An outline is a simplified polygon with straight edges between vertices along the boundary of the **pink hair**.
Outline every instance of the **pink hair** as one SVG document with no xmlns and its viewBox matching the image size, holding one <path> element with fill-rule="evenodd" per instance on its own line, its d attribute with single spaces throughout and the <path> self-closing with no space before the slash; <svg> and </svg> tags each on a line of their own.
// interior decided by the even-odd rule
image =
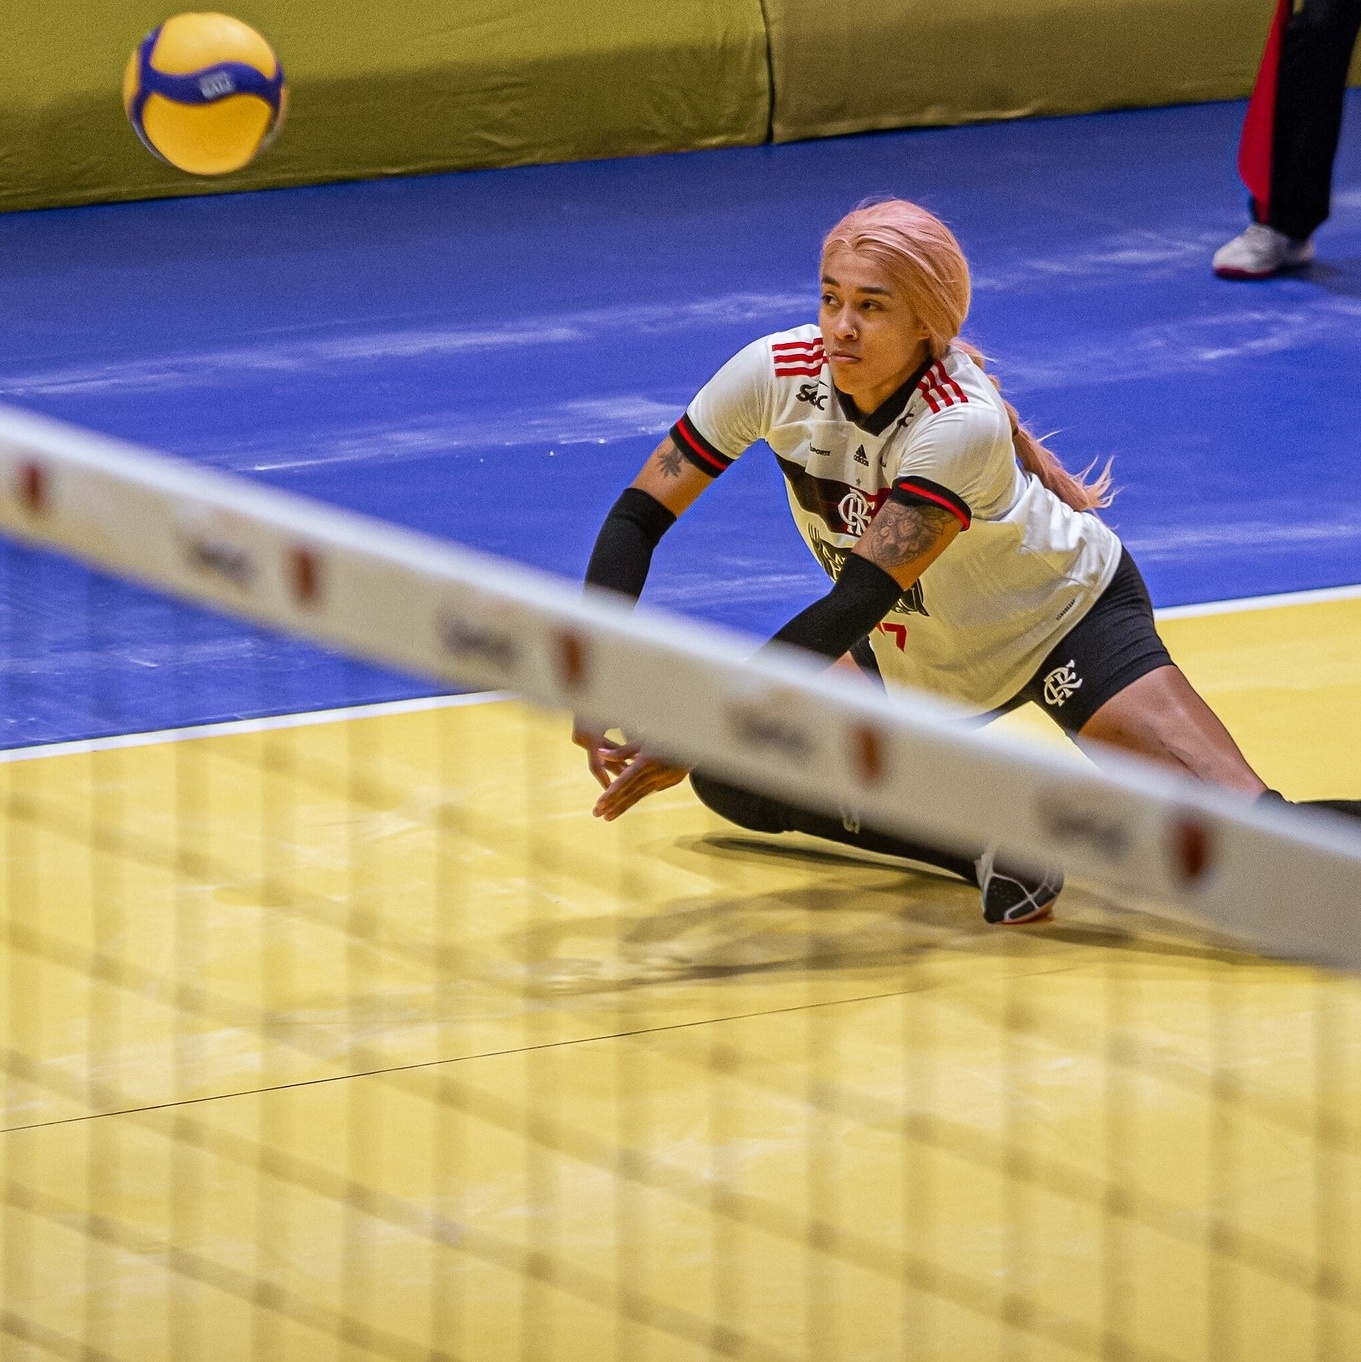
<svg viewBox="0 0 1361 1362">
<path fill-rule="evenodd" d="M 984 354 L 959 338 L 969 308 L 971 295 L 969 267 L 956 238 L 942 221 L 919 206 L 898 198 L 862 204 L 837 223 L 823 240 L 823 260 L 834 249 L 845 249 L 870 258 L 883 268 L 926 331 L 931 358 L 940 359 L 952 343 L 978 365 L 1001 395 L 1000 382 L 986 370 Z M 1002 397 L 1011 423 L 1014 448 L 1021 466 L 1072 508 L 1083 511 L 1106 507 L 1112 499 L 1110 462 L 1094 481 L 1087 481 L 1094 464 L 1077 476 L 1067 471 L 1054 453 L 1020 422 L 1016 409 Z"/>
</svg>

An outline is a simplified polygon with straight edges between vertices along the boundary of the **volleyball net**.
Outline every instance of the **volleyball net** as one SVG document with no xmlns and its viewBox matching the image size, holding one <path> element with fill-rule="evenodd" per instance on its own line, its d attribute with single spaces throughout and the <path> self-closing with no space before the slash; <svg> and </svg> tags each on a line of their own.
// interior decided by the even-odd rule
<svg viewBox="0 0 1361 1362">
<path fill-rule="evenodd" d="M 1346 1357 L 1361 1344 L 1361 924 L 1361 837 L 1339 820 L 1255 806 L 1131 760 L 1096 769 L 967 724 L 946 705 L 882 692 L 733 635 L 599 597 L 531 570 L 16 411 L 0 410 L 9 732 L 23 734 L 25 704 L 61 711 L 63 656 L 113 657 L 159 608 L 185 715 L 216 660 L 205 609 L 415 678 L 442 695 L 325 713 L 221 723 L 12 746 L 0 763 L 5 960 L 1 1353 L 18 1357 L 749 1358 Z M 799 838 L 763 838 L 720 823 L 679 786 L 607 826 L 589 817 L 596 790 L 568 736 L 573 713 L 731 781 L 914 837 L 1064 865 L 1070 880 L 1057 924 L 1037 931 L 984 928 L 973 888 L 887 860 Z M 300 650 L 297 667 L 341 665 Z"/>
</svg>

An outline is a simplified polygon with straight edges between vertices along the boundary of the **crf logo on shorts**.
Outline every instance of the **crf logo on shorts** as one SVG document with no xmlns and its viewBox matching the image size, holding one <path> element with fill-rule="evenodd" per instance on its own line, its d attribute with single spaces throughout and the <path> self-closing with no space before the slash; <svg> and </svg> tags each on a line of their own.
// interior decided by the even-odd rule
<svg viewBox="0 0 1361 1362">
<path fill-rule="evenodd" d="M 1084 682 L 1077 676 L 1075 670 L 1075 661 L 1070 659 L 1068 663 L 1051 671 L 1044 679 L 1043 688 L 1043 697 L 1046 705 L 1057 708 L 1061 707 Z"/>
<path fill-rule="evenodd" d="M 838 502 L 837 509 L 846 527 L 846 532 L 860 536 L 868 529 L 872 515 L 870 503 L 863 493 L 857 490 L 852 490 Z"/>
</svg>

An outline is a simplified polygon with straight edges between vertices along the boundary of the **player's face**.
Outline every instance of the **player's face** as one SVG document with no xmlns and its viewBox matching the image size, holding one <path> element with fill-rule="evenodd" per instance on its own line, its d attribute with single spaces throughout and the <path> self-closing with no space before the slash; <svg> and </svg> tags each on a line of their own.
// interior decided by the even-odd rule
<svg viewBox="0 0 1361 1362">
<path fill-rule="evenodd" d="M 851 396 L 862 412 L 872 411 L 896 391 L 929 356 L 926 330 L 883 267 L 872 258 L 844 248 L 834 248 L 823 260 L 819 320 L 824 346 L 837 388 Z"/>
</svg>

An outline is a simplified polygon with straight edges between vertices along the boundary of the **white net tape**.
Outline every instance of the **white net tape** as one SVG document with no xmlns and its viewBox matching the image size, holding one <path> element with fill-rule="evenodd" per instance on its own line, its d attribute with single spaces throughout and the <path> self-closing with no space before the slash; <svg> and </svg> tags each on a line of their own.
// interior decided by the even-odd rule
<svg viewBox="0 0 1361 1362">
<path fill-rule="evenodd" d="M 923 697 L 884 693 L 808 664 L 798 654 L 753 656 L 751 640 L 643 608 L 633 611 L 538 572 L 16 410 L 0 407 L 0 527 L 22 543 L 53 547 L 116 575 L 442 683 L 515 693 L 537 704 L 611 722 L 689 765 L 829 811 L 851 810 L 875 826 L 961 845 L 995 843 L 1030 862 L 1053 862 L 1123 899 L 1159 903 L 1206 919 L 1272 953 L 1355 968 L 1361 965 L 1361 839 L 1346 822 L 1320 814 L 1261 807 L 1129 758 L 1084 771 L 1054 753 L 964 725 L 948 707 Z"/>
</svg>

